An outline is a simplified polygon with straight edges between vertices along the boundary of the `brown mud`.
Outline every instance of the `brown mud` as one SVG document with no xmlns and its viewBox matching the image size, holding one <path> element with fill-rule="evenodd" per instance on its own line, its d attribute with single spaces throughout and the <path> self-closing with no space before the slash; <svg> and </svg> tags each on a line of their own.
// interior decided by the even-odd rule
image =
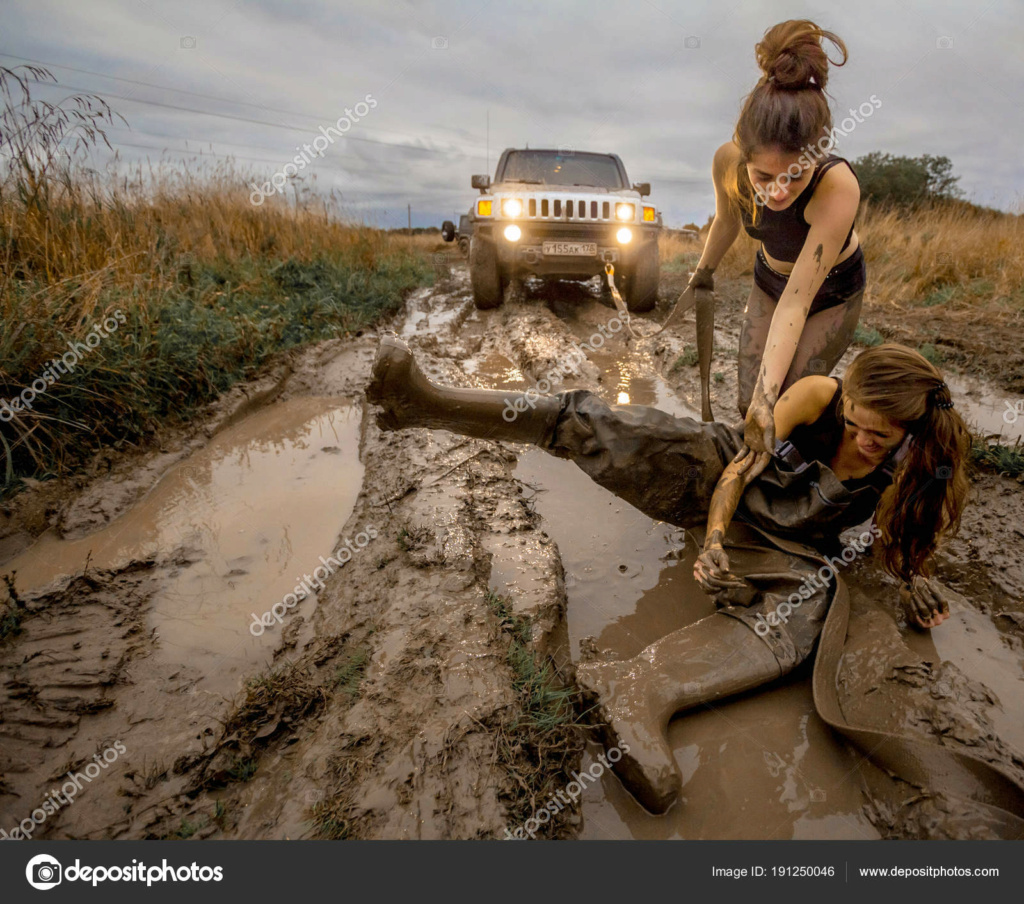
<svg viewBox="0 0 1024 904">
<path fill-rule="evenodd" d="M 11 503 L 0 524 L 0 575 L 15 572 L 0 608 L 10 632 L 0 645 L 0 830 L 27 823 L 36 838 L 498 838 L 542 807 L 602 750 L 572 726 L 529 723 L 518 638 L 525 636 L 557 684 L 571 684 L 571 661 L 588 635 L 613 658 L 632 656 L 656 639 L 709 613 L 713 606 L 691 577 L 696 548 L 684 531 L 651 520 L 601 488 L 571 463 L 527 446 L 472 440 L 441 431 L 380 432 L 363 397 L 378 337 L 369 333 L 295 351 L 264 379 L 232 391 L 193 426 L 161 435 L 150 452 L 106 453 L 78 480 L 36 486 Z M 772 685 L 676 718 L 668 736 L 684 781 L 681 801 L 663 818 L 648 815 L 607 771 L 536 834 L 550 838 L 780 838 L 985 837 L 967 805 L 892 779 L 826 728 L 814 713 L 807 667 Z M 961 533 L 943 552 L 938 577 L 959 593 L 952 618 L 930 634 L 909 629 L 896 604 L 896 587 L 869 556 L 845 570 L 853 607 L 840 689 L 847 718 L 971 751 L 1024 776 L 1024 494 L 1013 480 L 980 474 Z M 532 284 L 496 311 L 475 311 L 462 268 L 434 289 L 415 292 L 391 327 L 409 342 L 426 376 L 442 384 L 491 388 L 590 389 L 612 403 L 650 405 L 694 417 L 700 401 L 692 311 L 682 325 L 651 340 L 626 340 L 613 305 L 590 286 Z M 711 391 L 715 417 L 734 424 L 738 331 L 748 284 L 720 285 Z M 955 402 L 989 433 L 999 429 L 1000 387 L 951 373 Z M 126 751 L 55 812 L 33 823 L 33 808 L 117 741 Z M 681 288 L 666 284 L 660 306 L 636 331 L 652 332 Z M 284 607 L 289 591 L 322 575 L 322 588 Z M 260 633 L 250 625 L 277 604 L 279 616 Z M 334 552 L 339 565 L 314 572 Z"/>
</svg>

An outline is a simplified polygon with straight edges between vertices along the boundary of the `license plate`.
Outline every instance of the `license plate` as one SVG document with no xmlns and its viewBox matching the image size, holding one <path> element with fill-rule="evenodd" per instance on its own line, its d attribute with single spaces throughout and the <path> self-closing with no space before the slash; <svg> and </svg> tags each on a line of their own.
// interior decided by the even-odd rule
<svg viewBox="0 0 1024 904">
<path fill-rule="evenodd" d="M 542 245 L 543 254 L 557 256 L 596 256 L 597 250 L 597 243 L 593 242 L 575 242 L 545 241 Z"/>
</svg>

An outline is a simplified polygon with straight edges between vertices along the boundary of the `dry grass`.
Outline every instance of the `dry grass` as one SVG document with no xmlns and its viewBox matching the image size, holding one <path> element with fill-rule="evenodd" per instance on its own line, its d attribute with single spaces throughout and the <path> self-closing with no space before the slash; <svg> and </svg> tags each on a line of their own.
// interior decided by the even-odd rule
<svg viewBox="0 0 1024 904">
<path fill-rule="evenodd" d="M 995 212 L 955 202 L 914 209 L 874 209 L 864 203 L 857 218 L 857 231 L 864 250 L 869 277 L 868 298 L 873 302 L 899 309 L 942 306 L 948 310 L 983 307 L 990 316 L 999 317 L 1000 311 L 1019 320 L 1024 309 L 1024 217 Z M 698 261 L 707 235 L 705 230 L 698 241 L 674 235 L 664 235 L 660 243 L 661 265 L 670 270 L 692 269 Z M 727 278 L 749 278 L 758 244 L 742 230 L 716 272 Z"/>
</svg>

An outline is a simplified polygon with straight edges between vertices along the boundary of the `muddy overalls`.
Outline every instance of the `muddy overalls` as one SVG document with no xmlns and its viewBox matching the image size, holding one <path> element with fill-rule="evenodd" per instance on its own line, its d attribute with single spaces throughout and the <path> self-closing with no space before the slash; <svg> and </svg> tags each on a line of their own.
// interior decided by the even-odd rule
<svg viewBox="0 0 1024 904">
<path fill-rule="evenodd" d="M 803 462 L 790 443 L 776 443 L 776 453 L 762 472 L 746 490 L 722 542 L 730 558 L 730 570 L 748 584 L 743 590 L 720 591 L 714 598 L 719 613 L 743 620 L 770 647 L 785 675 L 810 655 L 822 627 L 835 588 L 834 573 L 856 557 L 857 541 L 844 551 L 837 538 L 841 532 L 870 520 L 884 488 L 891 482 L 892 463 L 877 468 L 880 480 L 850 490 L 820 461 Z M 651 517 L 690 530 L 698 544 L 702 546 L 711 496 L 724 469 L 744 444 L 742 433 L 729 425 L 674 416 L 648 406 L 611 406 L 587 389 L 561 393 L 562 409 L 546 451 L 573 461 L 595 481 Z M 858 539 L 862 550 L 876 538 L 867 526 Z"/>
</svg>

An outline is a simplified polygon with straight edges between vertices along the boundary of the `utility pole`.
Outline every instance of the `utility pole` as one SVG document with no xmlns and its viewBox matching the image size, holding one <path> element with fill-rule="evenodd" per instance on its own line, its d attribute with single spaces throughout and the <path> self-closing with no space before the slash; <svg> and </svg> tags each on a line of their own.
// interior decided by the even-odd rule
<svg viewBox="0 0 1024 904">
<path fill-rule="evenodd" d="M 410 235 L 412 234 L 411 219 L 411 204 L 407 204 L 408 222 L 408 234 Z"/>
</svg>

